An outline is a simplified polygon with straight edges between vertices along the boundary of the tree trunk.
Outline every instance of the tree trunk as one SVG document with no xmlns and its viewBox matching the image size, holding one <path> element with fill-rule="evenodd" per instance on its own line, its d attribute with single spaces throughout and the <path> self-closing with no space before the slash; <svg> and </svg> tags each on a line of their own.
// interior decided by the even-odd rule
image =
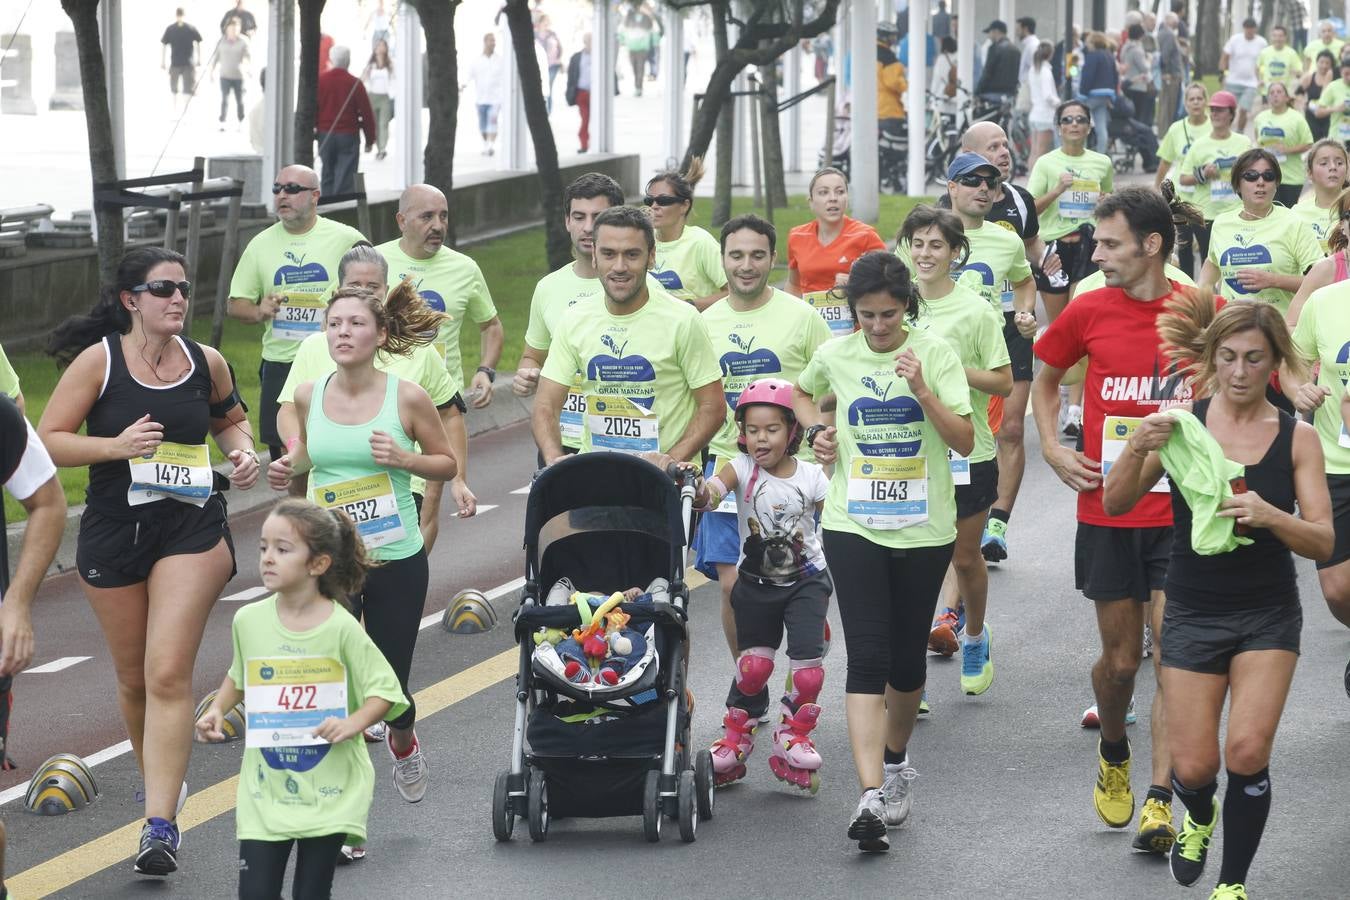
<svg viewBox="0 0 1350 900">
<path fill-rule="evenodd" d="M 550 271 L 560 268 L 572 260 L 572 243 L 565 227 L 562 201 L 563 187 L 556 144 L 550 125 L 538 62 L 534 49 L 536 41 L 528 0 L 508 0 L 505 7 L 521 89 L 521 98 L 532 140 L 542 196 L 545 227 L 546 250 Z"/>
<path fill-rule="evenodd" d="M 1197 0 L 1195 21 L 1196 25 L 1192 30 L 1193 52 L 1197 79 L 1200 75 L 1217 73 L 1221 47 L 1220 36 L 1223 32 L 1221 28 L 1199 27 L 1199 23 L 1214 23 L 1219 21 L 1220 13 L 1220 0 Z"/>
<path fill-rule="evenodd" d="M 319 46 L 321 38 L 321 15 L 327 0 L 298 0 L 300 41 L 300 57 L 297 75 L 297 96 L 295 114 L 295 163 L 313 168 L 317 105 L 319 58 Z"/>
<path fill-rule="evenodd" d="M 756 112 L 761 118 L 761 138 L 766 206 L 782 208 L 786 206 L 785 167 L 781 131 L 777 107 L 779 92 L 777 61 L 759 66 L 762 96 L 756 106 Z"/>
<path fill-rule="evenodd" d="M 714 79 L 710 79 L 709 86 L 695 114 L 695 124 L 703 120 L 706 129 L 716 128 L 717 145 L 713 211 L 711 221 L 713 227 L 718 228 L 730 219 L 734 141 L 734 104 L 727 102 L 724 94 L 717 113 L 704 116 L 704 108 L 710 101 Z M 713 4 L 713 27 L 716 58 L 722 60 L 727 58 L 729 51 L 728 19 L 730 14 L 729 4 L 725 1 Z M 683 168 L 687 169 L 690 160 L 696 155 L 703 155 L 711 138 L 710 134 L 702 137 L 702 149 L 696 154 L 693 150 L 695 135 L 691 132 L 691 147 L 686 152 Z M 721 89 L 724 93 L 731 87 L 729 82 Z"/>
<path fill-rule="evenodd" d="M 454 24 L 459 0 L 407 0 L 418 12 L 426 39 L 427 61 L 426 100 L 430 115 L 424 158 L 424 176 L 426 183 L 438 188 L 449 197 L 453 186 L 453 169 L 459 95 L 457 57 Z M 453 246 L 456 242 L 455 208 L 451 203 L 446 242 Z M 405 114 L 421 114 L 416 110 L 409 110 Z"/>
<path fill-rule="evenodd" d="M 92 180 L 95 184 L 117 181 L 117 175 L 111 119 L 108 102 L 105 61 L 103 56 L 97 10 L 99 0 L 62 0 L 62 7 L 72 20 L 77 46 L 88 137 L 88 147 Z M 122 207 L 102 206 L 95 199 L 94 210 L 98 235 L 97 247 L 101 285 L 115 285 L 117 269 L 124 252 L 124 228 Z"/>
</svg>

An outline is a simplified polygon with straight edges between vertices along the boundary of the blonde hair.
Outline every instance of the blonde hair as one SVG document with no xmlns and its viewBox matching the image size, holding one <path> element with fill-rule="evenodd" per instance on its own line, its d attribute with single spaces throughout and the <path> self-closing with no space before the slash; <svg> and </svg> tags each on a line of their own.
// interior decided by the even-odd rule
<svg viewBox="0 0 1350 900">
<path fill-rule="evenodd" d="M 377 327 L 386 331 L 386 338 L 380 349 L 393 355 L 406 356 L 419 346 L 431 343 L 436 336 L 441 324 L 449 317 L 444 313 L 432 310 L 415 290 L 410 279 L 404 278 L 387 296 L 382 303 L 371 291 L 353 286 L 340 288 L 329 301 L 328 307 L 342 299 L 354 299 L 363 303 L 374 319 Z"/>
<path fill-rule="evenodd" d="M 1271 347 L 1277 365 L 1285 363 L 1298 378 L 1307 379 L 1308 363 L 1294 347 L 1290 331 L 1282 315 L 1273 304 L 1262 301 L 1232 301 L 1216 312 L 1214 297 L 1195 288 L 1183 288 L 1165 303 L 1166 312 L 1157 319 L 1157 329 L 1165 356 L 1189 374 L 1189 382 L 1198 394 L 1211 395 L 1217 385 L 1216 355 L 1220 344 L 1234 335 L 1253 330 L 1260 331 Z"/>
<path fill-rule="evenodd" d="M 1346 236 L 1343 224 L 1348 212 L 1350 212 L 1350 188 L 1340 193 L 1330 208 L 1335 214 L 1335 220 L 1327 238 L 1328 249 L 1332 252 L 1344 250 L 1350 245 L 1350 240 Z"/>
<path fill-rule="evenodd" d="M 284 518 L 292 523 L 312 557 L 324 555 L 330 558 L 328 570 L 318 576 L 318 590 L 324 596 L 335 600 L 350 608 L 349 598 L 361 588 L 370 569 L 379 564 L 369 558 L 351 517 L 341 508 L 326 509 L 304 498 L 289 498 L 277 503 L 270 515 Z"/>
</svg>

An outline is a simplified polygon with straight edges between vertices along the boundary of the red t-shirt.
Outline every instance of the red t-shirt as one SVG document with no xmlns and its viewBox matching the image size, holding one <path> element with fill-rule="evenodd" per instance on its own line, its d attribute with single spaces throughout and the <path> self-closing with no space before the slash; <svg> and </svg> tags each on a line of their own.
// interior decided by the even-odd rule
<svg viewBox="0 0 1350 900">
<path fill-rule="evenodd" d="M 1163 356 L 1155 322 L 1170 294 L 1147 302 L 1128 297 L 1122 288 L 1105 287 L 1077 296 L 1033 345 L 1035 355 L 1055 368 L 1068 369 L 1085 356 L 1089 357 L 1084 384 L 1083 433 L 1081 451 L 1092 460 L 1103 460 L 1104 436 L 1111 441 L 1112 459 L 1119 455 L 1129 432 L 1118 417 L 1135 420 L 1193 398 L 1185 376 Z M 1170 526 L 1172 522 L 1170 494 L 1156 489 L 1145 495 L 1128 514 L 1112 517 L 1104 514 L 1101 488 L 1078 493 L 1078 521 L 1101 526 L 1131 528 Z M 1110 435 L 1103 435 L 1108 417 L 1112 418 Z M 1179 282 L 1171 282 L 1174 292 L 1182 287 Z"/>
<path fill-rule="evenodd" d="M 815 220 L 791 229 L 788 236 L 788 268 L 797 270 L 801 293 L 832 290 L 835 286 L 836 276 L 841 273 L 847 275 L 853 262 L 866 252 L 886 249 L 886 245 L 874 228 L 866 224 L 845 216 L 840 234 L 826 246 L 819 242 L 819 222 Z"/>
</svg>

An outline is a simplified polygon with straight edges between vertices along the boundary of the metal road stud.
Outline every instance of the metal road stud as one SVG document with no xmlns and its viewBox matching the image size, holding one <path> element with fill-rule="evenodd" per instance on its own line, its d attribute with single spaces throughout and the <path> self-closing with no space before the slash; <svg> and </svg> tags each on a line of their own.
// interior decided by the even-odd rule
<svg viewBox="0 0 1350 900">
<path fill-rule="evenodd" d="M 455 595 L 448 605 L 442 620 L 442 624 L 446 631 L 456 634 L 474 634 L 488 632 L 497 624 L 497 616 L 491 604 L 482 592 L 474 589 L 467 589 Z"/>
<path fill-rule="evenodd" d="M 221 726 L 221 730 L 225 736 L 223 743 L 243 739 L 245 731 L 245 709 L 242 700 L 225 713 Z M 213 690 L 203 697 L 196 707 L 194 714 L 194 722 L 200 719 L 209 708 L 217 695 L 217 691 Z M 194 728 L 194 740 L 201 742 L 208 742 L 201 738 Z"/>
<path fill-rule="evenodd" d="M 91 770 L 81 758 L 72 754 L 59 754 L 50 758 L 37 769 L 29 785 L 25 800 L 25 807 L 30 811 L 47 816 L 60 815 L 84 808 L 97 799 L 99 792 Z"/>
</svg>

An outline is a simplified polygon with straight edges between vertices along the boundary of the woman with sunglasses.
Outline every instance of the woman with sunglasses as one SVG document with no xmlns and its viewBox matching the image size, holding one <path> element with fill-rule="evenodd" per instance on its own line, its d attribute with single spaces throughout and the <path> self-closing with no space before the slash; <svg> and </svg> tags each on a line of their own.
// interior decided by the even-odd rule
<svg viewBox="0 0 1350 900">
<path fill-rule="evenodd" d="M 1330 231 L 1327 243 L 1330 254 L 1317 262 L 1305 274 L 1299 289 L 1290 302 L 1285 318 L 1291 329 L 1297 325 L 1301 311 L 1312 293 L 1323 287 L 1350 280 L 1350 206 L 1350 190 L 1342 192 L 1333 203 L 1330 211 L 1335 217 L 1335 227 Z"/>
<path fill-rule="evenodd" d="M 847 645 L 846 714 L 851 745 L 862 794 L 847 831 L 862 851 L 888 851 L 887 828 L 905 824 L 911 808 L 910 787 L 917 774 L 907 753 L 924 689 L 928 631 L 956 537 L 956 503 L 947 450 L 968 456 L 976 444 L 969 389 L 959 357 L 943 337 L 921 325 L 919 296 L 906 266 L 890 252 L 871 251 L 854 263 L 845 292 L 860 331 L 822 345 L 797 380 L 793 406 L 818 463 L 835 465 L 821 521 L 823 546 L 832 573 Z M 820 399 L 830 393 L 838 399 L 838 427 L 821 425 Z"/>
<path fill-rule="evenodd" d="M 1217 215 L 1241 205 L 1231 178 L 1233 165 L 1239 155 L 1251 147 L 1251 142 L 1245 135 L 1232 131 L 1237 105 L 1237 98 L 1229 91 L 1218 91 L 1209 100 L 1211 134 L 1195 140 L 1180 167 L 1179 184 L 1185 190 L 1191 190 L 1190 202 L 1199 208 L 1204 218 L 1204 228 L 1193 229 L 1196 258 L 1202 261 L 1208 257 L 1211 229 Z"/>
<path fill-rule="evenodd" d="M 1220 213 L 1213 223 L 1209 251 L 1199 282 L 1205 293 L 1221 293 L 1226 300 L 1258 300 L 1273 303 L 1285 316 L 1293 296 L 1299 290 L 1305 272 L 1323 257 L 1310 229 L 1303 227 L 1291 211 L 1275 203 L 1275 196 L 1281 173 L 1281 166 L 1271 151 L 1258 148 L 1246 151 L 1235 160 L 1230 181 L 1240 200 L 1240 208 Z"/>
<path fill-rule="evenodd" d="M 1275 81 L 1270 84 L 1267 93 L 1268 108 L 1257 115 L 1254 124 L 1257 145 L 1270 151 L 1281 166 L 1281 180 L 1275 199 L 1286 208 L 1292 208 L 1298 201 L 1303 191 L 1307 178 L 1303 155 L 1313 145 L 1313 137 L 1302 114 L 1290 106 L 1291 100 L 1287 87 L 1283 82 Z"/>
<path fill-rule="evenodd" d="M 77 544 L 77 565 L 84 592 L 99 622 L 114 663 L 119 706 L 145 783 L 145 820 L 134 865 L 138 873 L 161 876 L 175 871 L 180 832 L 174 820 L 185 799 L 193 717 L 192 672 L 207 617 L 236 566 L 224 499 L 218 491 L 206 441 L 209 433 L 232 466 L 228 483 L 239 489 L 251 489 L 260 474 L 253 439 L 229 366 L 218 351 L 182 336 L 191 292 L 181 254 L 149 246 L 129 251 L 120 263 L 115 282 L 89 314 L 68 319 L 54 331 L 47 349 L 65 369 L 42 416 L 38 433 L 59 467 L 89 466 L 89 480 Z"/>
<path fill-rule="evenodd" d="M 694 196 L 694 188 L 704 174 L 702 159 L 695 156 L 686 172 L 667 171 L 659 174 L 648 182 L 643 202 L 647 208 L 656 234 L 655 263 L 652 274 L 672 296 L 690 303 L 701 312 L 728 293 L 719 240 L 702 228 L 688 224 Z"/>
<path fill-rule="evenodd" d="M 849 186 L 845 174 L 832 166 L 816 172 L 808 187 L 808 203 L 815 218 L 811 222 L 792 228 L 788 235 L 788 279 L 784 290 L 806 300 L 820 313 L 830 327 L 832 336 L 846 335 L 854 330 L 854 323 L 848 315 L 847 305 L 835 289 L 845 283 L 852 263 L 866 251 L 887 249 L 885 243 L 873 227 L 848 217 Z"/>
<path fill-rule="evenodd" d="M 1313 190 L 1307 194 L 1292 208 L 1294 213 L 1311 228 L 1325 252 L 1329 249 L 1330 238 L 1336 226 L 1336 214 L 1332 208 L 1347 186 L 1347 171 L 1350 167 L 1350 158 L 1344 144 L 1334 139 L 1322 139 L 1314 143 L 1306 155 L 1306 165 Z"/>
</svg>

